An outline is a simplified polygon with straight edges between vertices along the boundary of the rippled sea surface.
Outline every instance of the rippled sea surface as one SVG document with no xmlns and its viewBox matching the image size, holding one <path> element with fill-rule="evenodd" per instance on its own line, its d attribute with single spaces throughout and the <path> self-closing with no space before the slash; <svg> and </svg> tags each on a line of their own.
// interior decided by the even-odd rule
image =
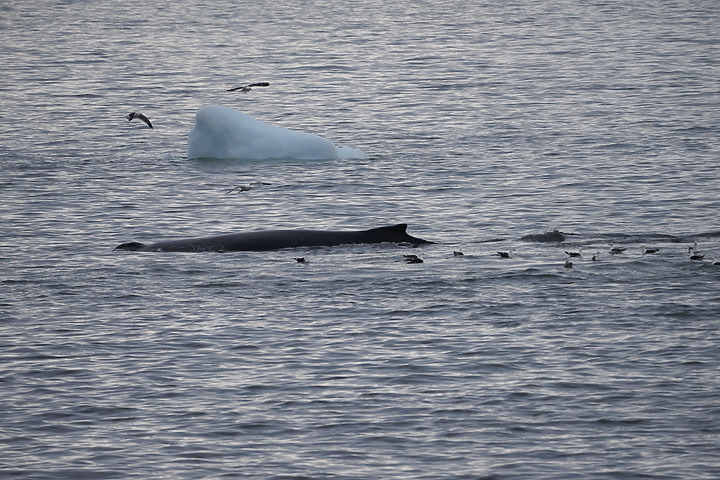
<svg viewBox="0 0 720 480">
<path fill-rule="evenodd" d="M 0 4 L 0 219 L 0 477 L 24 479 L 233 478 L 300 479 L 720 479 L 720 244 L 720 12 L 715 1 L 397 2 L 191 1 L 134 3 L 34 0 Z M 248 162 L 186 158 L 187 138 L 197 110 L 208 103 L 229 106 L 271 124 L 320 135 L 369 154 L 363 160 Z M 384 244 L 240 253 L 135 253 L 112 251 L 120 243 L 275 228 L 360 229 L 407 222 L 409 234 L 437 242 L 420 248 Z M 244 95 L 226 89 L 258 80 L 272 84 Z M 124 118 L 131 110 L 146 113 L 156 128 Z M 418 254 L 425 263 L 407 264 L 405 254 Z M 565 269 L 566 252 L 583 252 Z M 691 260 L 689 249 L 696 241 L 701 260 Z M 257 181 L 250 191 L 228 190 Z M 661 249 L 643 256 L 643 246 Z"/>
</svg>

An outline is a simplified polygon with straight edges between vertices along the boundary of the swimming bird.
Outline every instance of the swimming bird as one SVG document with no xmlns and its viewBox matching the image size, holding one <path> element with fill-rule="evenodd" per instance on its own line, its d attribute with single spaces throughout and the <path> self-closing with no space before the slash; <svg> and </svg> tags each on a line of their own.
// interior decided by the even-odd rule
<svg viewBox="0 0 720 480">
<path fill-rule="evenodd" d="M 643 244 L 642 249 L 642 255 L 649 254 L 653 254 L 659 252 L 659 248 L 646 248 Z"/>
<path fill-rule="evenodd" d="M 153 129 L 153 127 L 150 121 L 146 116 L 141 113 L 135 112 L 130 112 L 132 113 L 128 114 L 126 118 L 127 118 L 129 122 L 136 118 L 142 121 L 147 124 L 149 128 Z"/>
<path fill-rule="evenodd" d="M 239 91 L 243 93 L 247 93 L 251 91 L 252 91 L 252 87 L 265 87 L 271 85 L 267 82 L 260 82 L 256 83 L 253 83 L 238 87 L 228 89 L 227 91 L 231 92 L 232 91 Z"/>
<path fill-rule="evenodd" d="M 508 251 L 498 251 L 496 252 L 499 257 L 502 258 L 512 258 L 512 255 L 515 250 L 514 248 Z"/>
<path fill-rule="evenodd" d="M 614 254 L 622 254 L 626 249 L 627 248 L 621 247 L 612 247 L 609 253 Z"/>
<path fill-rule="evenodd" d="M 576 257 L 574 258 L 582 257 L 582 252 L 583 248 L 581 247 L 578 252 L 571 252 L 565 251 L 565 252 L 568 256 L 569 257 Z"/>
<path fill-rule="evenodd" d="M 404 257 L 407 263 L 412 263 L 410 264 L 419 263 L 424 263 L 424 262 L 421 258 L 416 255 L 412 254 L 407 254 L 409 255 L 404 255 Z"/>
<path fill-rule="evenodd" d="M 564 268 L 572 268 L 573 266 L 573 262 L 572 262 L 568 259 L 566 259 L 564 264 Z"/>
<path fill-rule="evenodd" d="M 306 261 L 305 257 L 298 257 L 294 259 L 297 261 L 295 262 L 300 263 L 305 263 Z"/>
<path fill-rule="evenodd" d="M 453 255 L 456 256 L 464 256 L 464 253 L 461 251 L 453 251 Z"/>
<path fill-rule="evenodd" d="M 600 257 L 600 255 L 599 251 L 595 251 L 597 252 L 592 256 L 592 261 L 599 261 Z"/>
<path fill-rule="evenodd" d="M 701 254 L 698 249 L 698 245 L 696 241 L 693 245 L 688 248 L 688 252 L 691 253 L 690 258 L 692 260 L 701 260 L 704 258 L 704 254 Z"/>
</svg>

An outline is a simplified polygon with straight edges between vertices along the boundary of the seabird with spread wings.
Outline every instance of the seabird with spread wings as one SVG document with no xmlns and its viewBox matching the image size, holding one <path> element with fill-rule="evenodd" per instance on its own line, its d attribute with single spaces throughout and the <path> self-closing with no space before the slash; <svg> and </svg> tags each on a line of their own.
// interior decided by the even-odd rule
<svg viewBox="0 0 720 480">
<path fill-rule="evenodd" d="M 149 128 L 153 129 L 153 127 L 150 121 L 146 116 L 141 113 L 135 112 L 131 112 L 127 117 L 129 121 L 131 121 L 136 118 L 139 119 L 149 126 Z"/>
<path fill-rule="evenodd" d="M 265 87 L 271 85 L 267 82 L 261 82 L 257 83 L 253 83 L 242 86 L 229 89 L 226 91 L 239 91 L 243 93 L 247 93 L 250 91 L 252 91 L 252 87 Z"/>
</svg>

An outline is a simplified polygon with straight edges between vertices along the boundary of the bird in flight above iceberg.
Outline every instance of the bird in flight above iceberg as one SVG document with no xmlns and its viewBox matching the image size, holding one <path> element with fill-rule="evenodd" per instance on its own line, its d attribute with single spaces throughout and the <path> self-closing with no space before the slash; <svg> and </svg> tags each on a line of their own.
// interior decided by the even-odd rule
<svg viewBox="0 0 720 480">
<path fill-rule="evenodd" d="M 239 91 L 243 93 L 247 93 L 250 91 L 252 91 L 252 87 L 265 87 L 271 85 L 267 82 L 261 82 L 257 83 L 253 83 L 242 86 L 229 89 L 226 91 Z"/>
<path fill-rule="evenodd" d="M 131 121 L 136 118 L 139 119 L 149 126 L 149 128 L 153 129 L 153 127 L 149 119 L 144 115 L 141 113 L 133 112 L 128 115 L 127 114 L 128 121 Z"/>
</svg>

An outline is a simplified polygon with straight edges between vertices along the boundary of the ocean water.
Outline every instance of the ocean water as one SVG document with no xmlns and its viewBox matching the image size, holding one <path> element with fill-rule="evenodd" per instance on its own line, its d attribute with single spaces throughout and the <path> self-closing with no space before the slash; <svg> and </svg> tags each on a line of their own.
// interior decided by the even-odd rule
<svg viewBox="0 0 720 480">
<path fill-rule="evenodd" d="M 32 0 L 0 4 L 0 219 L 0 477 L 23 479 L 242 479 L 715 479 L 720 477 L 720 256 L 720 11 L 714 1 L 398 2 L 188 1 L 134 3 Z M 362 160 L 253 162 L 186 159 L 187 138 L 197 110 L 208 103 L 229 106 L 270 124 L 316 134 L 368 153 Z M 120 243 L 273 228 L 361 229 L 407 222 L 409 234 L 437 242 L 418 249 L 394 245 L 364 245 L 249 253 L 145 254 L 112 251 Z M 258 80 L 272 84 L 244 95 L 226 89 Z M 124 118 L 131 110 L 146 113 L 156 128 Z M 692 261 L 688 248 L 696 242 L 704 259 Z M 425 263 L 406 264 L 403 254 L 421 255 Z M 258 182 L 251 191 L 229 191 L 237 185 Z M 583 250 L 565 269 L 566 254 Z M 623 254 L 609 254 L 611 246 L 627 248 Z M 643 256 L 642 245 L 661 249 Z"/>
</svg>

